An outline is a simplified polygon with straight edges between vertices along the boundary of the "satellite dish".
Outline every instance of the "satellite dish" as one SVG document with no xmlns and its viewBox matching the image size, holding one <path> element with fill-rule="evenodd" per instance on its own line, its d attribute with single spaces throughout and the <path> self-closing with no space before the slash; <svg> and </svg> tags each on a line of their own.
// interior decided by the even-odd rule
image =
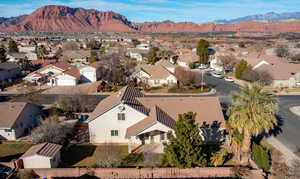
<svg viewBox="0 0 300 179">
<path fill-rule="evenodd" d="M 119 106 L 118 108 L 120 111 L 124 111 L 125 109 L 125 107 L 123 106 Z"/>
</svg>

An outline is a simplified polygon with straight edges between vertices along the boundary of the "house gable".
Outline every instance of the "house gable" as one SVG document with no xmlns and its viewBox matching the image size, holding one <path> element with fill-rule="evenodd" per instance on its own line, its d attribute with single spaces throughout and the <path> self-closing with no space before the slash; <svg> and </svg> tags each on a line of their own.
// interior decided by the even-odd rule
<svg viewBox="0 0 300 179">
<path fill-rule="evenodd" d="M 124 104 L 118 104 L 99 116 L 94 118 L 94 120 L 92 120 L 88 123 L 89 127 L 90 135 L 90 141 L 94 143 L 103 143 L 107 142 L 116 143 L 127 143 L 127 139 L 125 137 L 127 128 L 144 119 L 148 116 L 140 112 L 128 105 Z M 118 120 L 118 114 L 120 113 L 124 113 L 125 115 L 125 120 Z M 111 136 L 111 130 L 117 130 L 118 132 L 118 136 Z"/>
</svg>

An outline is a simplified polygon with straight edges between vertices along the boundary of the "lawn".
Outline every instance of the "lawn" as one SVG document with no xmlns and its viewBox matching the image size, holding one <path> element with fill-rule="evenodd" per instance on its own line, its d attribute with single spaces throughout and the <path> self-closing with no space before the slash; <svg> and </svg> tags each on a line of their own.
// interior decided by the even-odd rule
<svg viewBox="0 0 300 179">
<path fill-rule="evenodd" d="M 65 148 L 63 149 L 62 154 L 62 158 L 64 165 L 68 166 L 81 167 L 91 167 L 97 163 L 99 161 L 106 155 L 108 151 L 107 146 L 101 145 L 103 146 L 85 145 L 78 145 L 70 144 Z M 128 154 L 128 147 L 124 145 L 122 146 L 113 146 L 112 150 L 117 151 L 115 150 L 119 151 L 119 154 L 121 158 L 125 158 Z"/>
<path fill-rule="evenodd" d="M 24 144 L 18 143 L 20 144 L 2 143 L 4 144 L 0 144 L 0 162 L 8 162 L 14 159 L 16 159 L 18 158 L 30 148 L 33 144 Z"/>
</svg>

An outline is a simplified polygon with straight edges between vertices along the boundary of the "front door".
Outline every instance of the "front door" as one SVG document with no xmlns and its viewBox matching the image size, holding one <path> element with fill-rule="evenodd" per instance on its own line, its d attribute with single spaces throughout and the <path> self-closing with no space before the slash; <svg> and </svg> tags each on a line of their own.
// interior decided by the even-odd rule
<svg viewBox="0 0 300 179">
<path fill-rule="evenodd" d="M 155 141 L 154 140 L 154 136 L 152 134 L 150 137 L 150 142 L 152 145 Z"/>
</svg>

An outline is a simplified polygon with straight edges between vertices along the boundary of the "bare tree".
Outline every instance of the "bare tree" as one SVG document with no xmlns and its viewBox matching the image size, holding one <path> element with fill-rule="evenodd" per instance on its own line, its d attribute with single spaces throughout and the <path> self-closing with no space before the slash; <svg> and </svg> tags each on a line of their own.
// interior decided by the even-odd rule
<svg viewBox="0 0 300 179">
<path fill-rule="evenodd" d="M 246 71 L 242 74 L 242 78 L 247 81 L 254 82 L 259 82 L 265 85 L 270 85 L 272 83 L 273 79 L 269 73 L 265 71 L 256 71 L 251 69 Z"/>
<path fill-rule="evenodd" d="M 237 59 L 233 56 L 231 55 L 227 55 L 229 56 L 220 56 L 218 60 L 218 65 L 222 66 L 223 67 L 225 71 L 233 71 L 233 69 L 237 63 Z"/>
<path fill-rule="evenodd" d="M 106 168 L 118 167 L 120 165 L 121 161 L 121 148 L 118 146 L 114 146 L 113 144 L 107 143 L 105 144 L 104 145 L 102 151 L 103 154 L 101 158 L 96 162 L 95 167 Z"/>
<path fill-rule="evenodd" d="M 279 57 L 288 57 L 289 56 L 289 52 L 288 47 L 284 46 L 280 46 L 276 48 L 275 51 L 276 55 Z"/>
<path fill-rule="evenodd" d="M 47 142 L 51 143 L 62 144 L 65 142 L 67 135 L 67 134 L 71 133 L 73 126 L 70 124 L 63 124 L 58 121 L 57 117 L 51 117 L 41 121 L 41 122 L 39 126 L 32 130 L 31 135 L 33 139 L 34 142 L 40 143 Z"/>
<path fill-rule="evenodd" d="M 175 70 L 175 75 L 178 80 L 180 84 L 180 85 L 185 86 L 190 85 L 192 80 L 192 74 L 190 70 L 186 68 L 182 67 L 177 67 Z"/>
</svg>

